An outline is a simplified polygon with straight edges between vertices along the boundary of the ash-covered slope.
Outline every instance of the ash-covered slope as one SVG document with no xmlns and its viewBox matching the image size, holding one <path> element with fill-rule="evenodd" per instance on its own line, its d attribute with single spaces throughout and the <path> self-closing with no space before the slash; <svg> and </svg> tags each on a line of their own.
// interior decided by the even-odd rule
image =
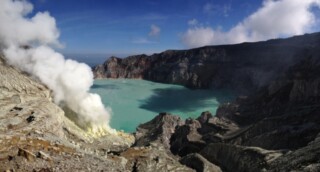
<svg viewBox="0 0 320 172">
<path fill-rule="evenodd" d="M 30 171 L 133 171 L 194 171 L 185 166 L 181 165 L 174 157 L 164 151 L 162 147 L 148 147 L 130 148 L 134 141 L 133 135 L 118 132 L 117 134 L 108 134 L 98 137 L 84 131 L 77 126 L 65 116 L 65 112 L 60 107 L 53 103 L 50 90 L 45 86 L 24 73 L 11 66 L 7 65 L 3 57 L 0 54 L 0 171 L 19 171 L 23 172 Z"/>
<path fill-rule="evenodd" d="M 250 91 L 264 85 L 276 77 L 278 73 L 285 71 L 291 65 L 297 62 L 307 55 L 312 55 L 315 57 L 319 54 L 320 42 L 320 33 L 314 33 L 285 39 L 279 39 L 253 43 L 245 43 L 233 45 L 209 46 L 187 50 L 169 50 L 158 54 L 154 54 L 150 56 L 142 55 L 131 56 L 123 59 L 115 57 L 109 58 L 105 63 L 94 68 L 94 73 L 96 78 L 141 78 L 158 82 L 180 84 L 192 88 L 230 88 L 245 92 Z"/>
</svg>

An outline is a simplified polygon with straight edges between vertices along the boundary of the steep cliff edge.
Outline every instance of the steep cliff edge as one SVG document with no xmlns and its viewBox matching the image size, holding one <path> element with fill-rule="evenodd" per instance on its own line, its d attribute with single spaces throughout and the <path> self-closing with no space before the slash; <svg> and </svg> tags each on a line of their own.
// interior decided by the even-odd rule
<svg viewBox="0 0 320 172">
<path fill-rule="evenodd" d="M 277 74 L 285 71 L 291 65 L 297 62 L 307 55 L 315 56 L 319 55 L 318 49 L 320 48 L 320 33 L 315 33 L 284 39 L 279 39 L 253 43 L 245 43 L 233 45 L 211 46 L 204 47 L 188 50 L 171 50 L 149 56 L 143 55 L 131 56 L 123 59 L 115 57 L 109 58 L 104 64 L 96 66 L 93 70 L 96 78 L 141 78 L 153 81 L 167 83 L 180 84 L 192 88 L 231 88 L 245 93 L 261 87 L 277 77 Z"/>
</svg>

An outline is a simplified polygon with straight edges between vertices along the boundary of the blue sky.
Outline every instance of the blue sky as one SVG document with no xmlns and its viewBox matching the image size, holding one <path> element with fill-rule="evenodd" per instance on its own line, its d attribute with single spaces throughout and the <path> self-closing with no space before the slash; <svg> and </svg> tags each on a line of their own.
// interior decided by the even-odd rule
<svg viewBox="0 0 320 172">
<path fill-rule="evenodd" d="M 59 51 L 66 53 L 90 54 L 94 53 L 101 54 L 132 54 L 160 52 L 169 49 L 184 49 L 202 46 L 208 44 L 215 44 L 236 43 L 246 41 L 253 41 L 260 40 L 281 35 L 288 36 L 302 32 L 298 29 L 289 33 L 282 33 L 280 28 L 277 34 L 265 33 L 260 28 L 258 36 L 253 36 L 233 42 L 225 37 L 235 37 L 232 30 L 238 26 L 240 21 L 244 27 L 252 34 L 256 30 L 249 28 L 254 26 L 257 22 L 245 22 L 248 17 L 256 12 L 263 7 L 263 0 L 171 0 L 76 0 L 31 0 L 34 6 L 34 12 L 43 11 L 49 11 L 52 16 L 56 19 L 57 25 L 60 31 L 60 40 L 66 47 Z M 314 27 L 302 30 L 304 32 L 318 30 Z M 312 13 L 317 17 L 317 9 Z M 274 8 L 271 3 L 270 8 Z"/>
</svg>

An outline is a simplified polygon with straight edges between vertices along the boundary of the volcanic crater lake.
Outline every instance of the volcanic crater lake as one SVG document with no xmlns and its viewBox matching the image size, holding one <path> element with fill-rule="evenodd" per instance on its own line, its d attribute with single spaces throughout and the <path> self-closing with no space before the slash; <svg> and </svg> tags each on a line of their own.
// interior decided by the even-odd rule
<svg viewBox="0 0 320 172">
<path fill-rule="evenodd" d="M 197 118 L 203 111 L 209 111 L 214 114 L 219 104 L 232 100 L 235 96 L 230 91 L 222 90 L 192 90 L 179 85 L 163 84 L 144 80 L 124 79 L 101 79 L 95 80 L 94 84 L 91 88 L 91 93 L 96 93 L 100 95 L 104 104 L 112 109 L 112 115 L 110 124 L 113 128 L 127 132 L 134 132 L 137 126 L 150 120 L 156 116 L 160 112 L 166 112 L 177 115 L 184 119 L 191 117 L 192 118 Z"/>
</svg>

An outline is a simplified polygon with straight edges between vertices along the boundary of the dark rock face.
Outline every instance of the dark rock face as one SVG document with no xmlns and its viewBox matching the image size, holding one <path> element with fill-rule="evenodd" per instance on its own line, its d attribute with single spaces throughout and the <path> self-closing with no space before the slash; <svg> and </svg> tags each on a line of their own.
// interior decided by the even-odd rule
<svg viewBox="0 0 320 172">
<path fill-rule="evenodd" d="M 188 50 L 171 50 L 149 56 L 143 55 L 131 56 L 124 59 L 113 57 L 109 58 L 103 65 L 98 65 L 93 70 L 96 78 L 142 78 L 148 80 L 159 82 L 178 84 L 193 88 L 229 88 L 237 90 L 241 92 L 246 92 L 251 91 L 265 85 L 287 69 L 287 67 L 297 62 L 307 55 L 319 55 L 318 49 L 320 48 L 320 33 L 314 33 L 285 39 L 281 39 L 255 43 L 246 43 L 234 45 L 216 46 L 210 46 Z"/>
<path fill-rule="evenodd" d="M 170 141 L 166 146 L 172 153 L 181 157 L 181 162 L 198 171 L 204 168 L 205 164 L 202 157 L 219 167 L 224 171 L 241 171 L 245 172 L 266 171 L 320 171 L 320 115 L 320 58 L 314 58 L 308 57 L 291 66 L 287 70 L 276 79 L 269 84 L 250 96 L 244 96 L 237 98 L 234 102 L 221 105 L 218 110 L 216 116 L 212 116 L 209 112 L 204 112 L 196 119 L 187 119 L 183 124 L 179 118 L 172 117 L 163 119 L 170 119 L 169 123 L 174 124 L 179 123 L 165 138 Z M 158 128 L 163 128 L 158 125 L 154 125 Z M 163 121 L 160 126 L 167 123 Z M 145 135 L 144 139 L 149 136 Z"/>
<path fill-rule="evenodd" d="M 319 68 L 320 66 L 318 61 L 310 58 L 307 58 L 290 68 L 283 77 L 273 82 L 267 87 L 261 90 L 255 95 L 244 100 L 239 101 L 227 106 L 223 106 L 222 110 L 218 110 L 217 115 L 219 117 L 226 115 L 239 125 L 247 129 L 242 135 L 238 135 L 230 142 L 251 146 L 257 146 L 269 149 L 296 149 L 306 145 L 315 138 L 320 131 L 320 117 L 317 115 L 320 110 L 319 104 L 320 98 L 319 92 L 320 87 L 319 78 L 320 71 Z M 226 114 L 225 108 L 229 110 Z"/>
<path fill-rule="evenodd" d="M 270 171 L 294 171 L 292 170 L 300 171 L 304 171 L 313 172 L 320 171 L 319 151 L 320 149 L 320 135 L 318 135 L 316 139 L 308 144 L 306 147 L 303 147 L 299 149 L 288 153 L 275 160 L 275 161 L 270 164 Z"/>
<path fill-rule="evenodd" d="M 217 143 L 213 144 L 210 144 L 199 153 L 210 161 L 220 165 L 226 169 L 226 171 L 250 172 L 265 171 L 269 165 L 269 162 L 272 161 L 282 155 L 282 154 L 276 151 L 268 151 L 260 148 L 254 147 L 245 147 L 234 145 Z"/>
<path fill-rule="evenodd" d="M 231 122 L 224 119 L 220 119 L 212 116 L 211 112 L 203 112 L 196 120 L 192 119 L 187 119 L 184 125 L 177 126 L 174 133 L 171 137 L 170 142 L 171 147 L 170 148 L 171 152 L 180 156 L 184 156 L 188 154 L 198 152 L 204 148 L 207 144 L 212 143 L 217 143 L 224 142 L 222 135 L 228 132 L 237 130 L 239 128 Z"/>
<path fill-rule="evenodd" d="M 170 140 L 171 148 L 172 153 L 177 154 L 181 155 L 179 156 L 184 156 L 190 153 L 193 153 L 198 152 L 205 146 L 205 142 L 202 139 L 202 137 L 197 130 L 202 127 L 199 121 L 191 119 L 187 119 L 185 123 L 185 125 L 177 127 L 174 134 L 172 136 Z"/>
</svg>

